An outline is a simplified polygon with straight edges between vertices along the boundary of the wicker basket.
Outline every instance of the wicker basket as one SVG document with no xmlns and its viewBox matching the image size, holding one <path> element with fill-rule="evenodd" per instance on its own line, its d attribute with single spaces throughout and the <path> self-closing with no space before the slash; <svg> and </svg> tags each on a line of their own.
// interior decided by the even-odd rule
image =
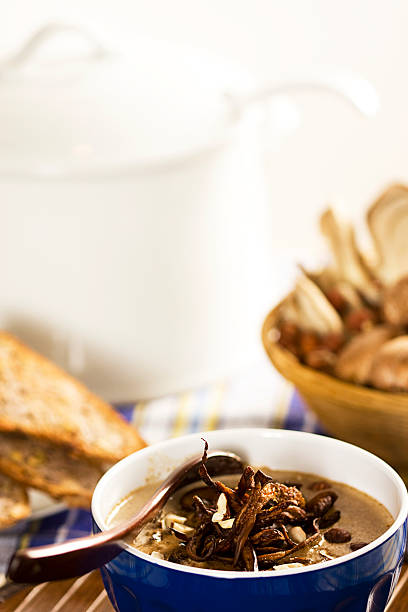
<svg viewBox="0 0 408 612">
<path fill-rule="evenodd" d="M 262 331 L 263 344 L 270 359 L 277 370 L 289 381 L 294 384 L 302 397 L 319 419 L 326 431 L 336 437 L 362 447 L 376 454 L 395 467 L 406 481 L 408 481 L 408 394 L 384 392 L 345 382 L 301 364 L 291 353 L 280 346 L 273 337 L 271 329 L 275 327 L 280 304 L 269 313 L 265 320 Z"/>
</svg>

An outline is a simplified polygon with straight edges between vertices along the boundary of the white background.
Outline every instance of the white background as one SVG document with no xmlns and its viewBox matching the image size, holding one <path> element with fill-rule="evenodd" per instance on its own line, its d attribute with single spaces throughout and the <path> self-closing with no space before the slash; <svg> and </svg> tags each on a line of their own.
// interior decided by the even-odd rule
<svg viewBox="0 0 408 612">
<path fill-rule="evenodd" d="M 63 21 L 86 24 L 114 45 L 130 42 L 138 34 L 179 41 L 205 48 L 241 63 L 261 80 L 275 79 L 293 73 L 307 72 L 318 67 L 348 67 L 368 77 L 378 88 L 382 103 L 380 114 L 373 120 L 362 120 L 340 101 L 329 97 L 318 98 L 302 97 L 302 123 L 300 129 L 288 138 L 278 152 L 270 153 L 269 172 L 272 186 L 275 226 L 271 231 L 271 239 L 279 252 L 296 244 L 302 250 L 316 250 L 316 216 L 328 200 L 340 202 L 345 213 L 359 218 L 370 199 L 392 180 L 408 180 L 407 156 L 408 128 L 406 117 L 408 106 L 407 66 L 408 54 L 408 4 L 402 0 L 343 0 L 339 2 L 324 0 L 148 0 L 67 0 L 14 0 L 4 6 L 0 29 L 0 53 L 5 54 L 13 51 L 32 30 L 48 21 Z"/>
<path fill-rule="evenodd" d="M 259 83 L 281 80 L 290 76 L 325 70 L 350 69 L 370 79 L 379 92 L 382 105 L 379 114 L 373 120 L 361 119 L 345 102 L 328 95 L 304 95 L 299 100 L 302 120 L 298 131 L 291 133 L 279 147 L 268 134 L 269 151 L 266 157 L 274 222 L 270 228 L 270 242 L 274 251 L 270 269 L 270 298 L 264 312 L 289 289 L 296 259 L 306 263 L 324 253 L 317 226 L 318 213 L 330 202 L 340 204 L 344 214 L 361 221 L 366 205 L 391 181 L 408 181 L 408 125 L 406 119 L 408 104 L 407 65 L 408 53 L 408 3 L 403 0 L 241 0 L 44 0 L 14 0 L 7 3 L 3 0 L 0 24 L 0 60 L 14 53 L 34 30 L 50 22 L 85 25 L 113 49 L 123 46 L 130 48 L 133 39 L 139 35 L 179 42 L 198 47 L 238 63 L 251 72 Z M 63 314 L 55 307 L 55 334 L 46 337 L 57 345 L 58 354 L 71 355 L 71 346 L 84 339 L 79 334 L 79 322 L 86 327 L 87 316 L 91 315 L 86 300 L 76 300 L 78 291 L 69 291 L 69 304 L 50 286 L 50 296 L 36 292 L 44 300 L 41 315 L 48 326 L 54 298 L 63 302 Z M 118 340 L 108 325 L 115 322 L 116 314 L 105 321 L 101 340 Z M 30 303 L 23 304 L 18 300 L 11 305 L 18 311 L 24 307 L 29 322 L 32 316 Z M 82 309 L 71 329 L 65 322 L 66 312 L 74 317 L 78 304 Z M 111 374 L 111 359 L 115 351 L 98 351 L 106 358 L 105 371 Z M 28 285 L 22 275 L 12 275 L 12 279 L 26 291 Z M 184 338 L 177 338 L 166 346 L 182 346 Z M 129 340 L 129 352 L 138 347 L 138 343 Z M 16 328 L 16 333 L 30 342 L 30 337 Z M 217 346 L 211 346 L 208 355 L 218 354 Z M 215 328 L 212 321 L 203 322 L 210 330 Z M 24 249 L 19 263 L 24 271 Z M 43 345 L 34 343 L 37 349 L 46 352 Z M 32 333 L 35 338 L 38 330 L 34 323 Z M 269 378 L 270 366 L 266 363 L 265 370 Z M 35 192 L 33 192 L 33 210 L 35 215 Z M 62 358 L 58 361 L 66 368 L 67 364 Z M 129 317 L 130 325 L 134 323 L 133 314 Z M 120 399 L 107 392 L 106 397 Z"/>
</svg>

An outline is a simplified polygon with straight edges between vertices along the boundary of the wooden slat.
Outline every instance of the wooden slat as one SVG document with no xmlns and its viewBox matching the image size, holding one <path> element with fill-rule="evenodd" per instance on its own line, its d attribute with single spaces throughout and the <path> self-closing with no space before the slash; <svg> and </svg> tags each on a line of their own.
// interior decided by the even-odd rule
<svg viewBox="0 0 408 612">
<path fill-rule="evenodd" d="M 86 612 L 112 612 L 113 609 L 111 604 L 105 591 L 103 591 L 88 609 Z"/>
<path fill-rule="evenodd" d="M 14 612 L 19 605 L 27 596 L 31 591 L 33 587 L 28 587 L 23 589 L 11 597 L 4 603 L 0 604 L 0 608 L 1 612 Z"/>
<path fill-rule="evenodd" d="M 97 571 L 79 579 L 49 583 L 35 587 L 29 587 L 16 594 L 6 602 L 0 605 L 0 612 L 112 612 L 113 609 L 104 590 L 100 575 Z M 408 612 L 408 565 L 404 565 L 401 576 L 392 598 L 385 612 Z"/>
<path fill-rule="evenodd" d="M 75 582 L 55 606 L 48 611 L 51 612 L 62 612 L 66 610 L 70 612 L 84 612 L 88 609 L 104 590 L 103 584 L 99 572 L 92 572 L 92 573 L 76 581 Z"/>
<path fill-rule="evenodd" d="M 404 564 L 400 579 L 396 587 L 392 598 L 390 602 L 386 608 L 386 612 L 407 612 L 408 608 L 408 565 Z"/>
<path fill-rule="evenodd" d="M 33 611 L 38 612 L 49 612 L 52 607 L 56 604 L 75 581 L 75 579 L 69 580 L 58 582 L 53 582 L 42 585 L 33 588 L 29 597 L 22 601 L 17 612 L 29 612 Z"/>
<path fill-rule="evenodd" d="M 112 607 L 105 592 L 99 570 L 80 578 L 63 581 L 53 582 L 26 588 L 13 596 L 6 602 L 0 605 L 0 612 L 67 612 L 86 612 L 90 608 L 90 612 L 112 612 Z"/>
</svg>

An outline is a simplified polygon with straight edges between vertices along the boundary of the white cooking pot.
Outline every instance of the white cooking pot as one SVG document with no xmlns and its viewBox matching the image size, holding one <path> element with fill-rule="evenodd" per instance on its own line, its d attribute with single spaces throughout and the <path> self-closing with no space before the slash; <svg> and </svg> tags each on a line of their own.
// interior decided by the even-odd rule
<svg viewBox="0 0 408 612">
<path fill-rule="evenodd" d="M 53 25 L 39 30 L 18 53 L 0 65 L 0 216 L 3 236 L 0 242 L 1 278 L 0 323 L 79 377 L 109 400 L 131 400 L 185 388 L 226 374 L 251 361 L 259 347 L 259 326 L 270 296 L 269 230 L 273 208 L 266 195 L 259 145 L 260 101 L 284 90 L 323 88 L 344 95 L 366 115 L 375 111 L 376 95 L 364 80 L 348 77 L 335 77 L 255 88 L 241 70 L 192 50 L 161 42 L 137 39 L 131 63 L 108 51 L 82 30 Z M 79 56 L 49 58 L 55 38 L 69 39 L 88 44 Z"/>
</svg>

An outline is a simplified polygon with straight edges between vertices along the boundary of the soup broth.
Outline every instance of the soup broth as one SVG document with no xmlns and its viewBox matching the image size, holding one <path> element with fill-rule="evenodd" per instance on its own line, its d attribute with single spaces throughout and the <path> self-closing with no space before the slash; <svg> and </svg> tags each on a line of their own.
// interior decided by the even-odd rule
<svg viewBox="0 0 408 612">
<path fill-rule="evenodd" d="M 386 508 L 373 498 L 348 485 L 323 479 L 317 475 L 288 471 L 279 471 L 261 468 L 264 475 L 268 475 L 275 483 L 283 483 L 282 492 L 294 498 L 283 502 L 275 497 L 265 505 L 258 514 L 244 544 L 239 562 L 235 558 L 244 527 L 239 531 L 240 521 L 254 520 L 248 507 L 253 501 L 255 493 L 249 488 L 240 499 L 241 506 L 234 507 L 234 496 L 239 479 L 237 475 L 220 478 L 226 489 L 227 509 L 224 513 L 220 489 L 206 487 L 202 482 L 191 485 L 177 492 L 167 503 L 157 518 L 144 526 L 140 533 L 129 534 L 126 539 L 128 544 L 154 557 L 194 566 L 221 570 L 284 569 L 328 561 L 356 550 L 376 539 L 390 527 L 394 520 Z M 131 518 L 151 496 L 159 484 L 153 483 L 134 491 L 112 509 L 107 524 L 113 526 Z M 193 555 L 190 539 L 197 536 L 200 530 L 212 530 L 212 534 L 199 543 Z M 195 492 L 204 505 L 199 514 L 192 501 Z M 221 520 L 215 522 L 214 515 L 217 511 Z M 264 477 L 258 488 L 262 489 L 266 481 Z M 278 515 L 279 503 L 284 509 Z M 215 550 L 208 556 L 210 546 Z M 271 520 L 272 513 L 277 520 Z M 208 520 L 208 527 L 202 526 Z"/>
</svg>

